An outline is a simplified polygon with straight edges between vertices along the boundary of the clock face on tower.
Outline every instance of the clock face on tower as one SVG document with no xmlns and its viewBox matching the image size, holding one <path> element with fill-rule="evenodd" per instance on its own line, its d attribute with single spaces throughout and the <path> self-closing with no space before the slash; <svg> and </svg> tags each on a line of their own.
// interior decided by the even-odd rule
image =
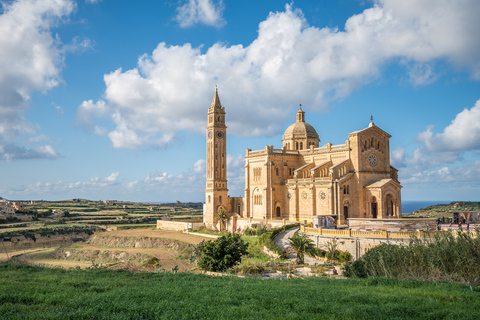
<svg viewBox="0 0 480 320">
<path fill-rule="evenodd" d="M 218 139 L 223 139 L 223 138 L 224 135 L 222 131 L 217 131 L 216 135 Z"/>
<path fill-rule="evenodd" d="M 376 166 L 378 161 L 377 160 L 376 156 L 373 154 L 369 156 L 368 160 L 369 164 L 371 167 L 375 167 Z"/>
</svg>

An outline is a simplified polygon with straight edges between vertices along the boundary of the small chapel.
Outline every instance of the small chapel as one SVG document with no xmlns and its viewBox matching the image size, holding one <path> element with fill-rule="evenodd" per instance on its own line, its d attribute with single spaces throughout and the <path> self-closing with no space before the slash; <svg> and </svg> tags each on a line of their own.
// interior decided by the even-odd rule
<svg viewBox="0 0 480 320">
<path fill-rule="evenodd" d="M 390 165 L 389 134 L 375 125 L 372 118 L 367 127 L 350 133 L 344 144 L 334 145 L 328 142 L 320 146 L 321 139 L 313 126 L 306 122 L 305 112 L 300 107 L 296 114 L 295 122 L 286 129 L 283 136 L 281 148 L 276 149 L 272 146 L 266 146 L 261 150 L 246 149 L 245 162 L 245 197 L 228 197 L 226 151 L 227 135 L 225 121 L 226 111 L 221 104 L 217 88 L 212 103 L 207 113 L 206 142 L 207 147 L 205 200 L 204 209 L 204 224 L 208 227 L 215 227 L 218 222 L 217 214 L 221 209 L 237 219 L 305 221 L 309 223 L 326 225 L 348 224 L 348 218 L 387 219 L 401 218 L 401 185 L 398 179 L 398 170 Z"/>
</svg>

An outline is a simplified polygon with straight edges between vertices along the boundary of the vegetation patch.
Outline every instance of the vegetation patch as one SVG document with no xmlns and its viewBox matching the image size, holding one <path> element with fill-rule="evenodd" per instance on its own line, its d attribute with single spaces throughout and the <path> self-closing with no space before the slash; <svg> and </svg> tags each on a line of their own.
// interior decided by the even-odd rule
<svg viewBox="0 0 480 320">
<path fill-rule="evenodd" d="M 132 273 L 124 271 L 99 270 L 73 270 L 51 269 L 9 263 L 0 265 L 0 288 L 0 313 L 3 319 L 32 319 L 36 318 L 61 319 L 210 319 L 420 319 L 480 319 L 480 293 L 477 288 L 454 284 L 413 282 L 381 278 L 357 279 L 271 279 L 227 277 L 214 277 L 184 273 Z"/>
<path fill-rule="evenodd" d="M 379 276 L 407 280 L 415 280 L 445 282 L 456 282 L 476 286 L 480 286 L 480 243 L 480 230 L 475 232 L 434 232 L 433 237 L 420 239 L 416 237 L 412 237 L 408 245 L 402 246 L 391 244 L 383 244 L 370 250 L 363 256 L 352 264 L 345 264 L 344 276 L 353 277 L 375 277 Z"/>
</svg>

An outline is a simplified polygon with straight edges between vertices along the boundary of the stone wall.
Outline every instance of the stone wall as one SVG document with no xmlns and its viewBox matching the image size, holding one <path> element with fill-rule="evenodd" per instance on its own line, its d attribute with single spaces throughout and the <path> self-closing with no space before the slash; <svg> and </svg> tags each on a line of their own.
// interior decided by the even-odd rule
<svg viewBox="0 0 480 320">
<path fill-rule="evenodd" d="M 23 237 L 25 236 L 13 237 L 10 240 L 12 241 L 3 241 L 0 251 L 9 251 L 7 252 L 25 250 L 35 248 L 40 248 L 57 247 L 66 245 L 81 241 L 86 241 L 90 236 L 84 233 L 72 235 L 52 235 L 43 237 L 39 235 L 35 235 L 35 240 Z"/>
<path fill-rule="evenodd" d="M 171 221 L 157 220 L 157 229 L 172 230 L 178 231 L 191 230 L 197 230 L 204 226 L 204 222 L 195 222 L 175 221 Z"/>
</svg>

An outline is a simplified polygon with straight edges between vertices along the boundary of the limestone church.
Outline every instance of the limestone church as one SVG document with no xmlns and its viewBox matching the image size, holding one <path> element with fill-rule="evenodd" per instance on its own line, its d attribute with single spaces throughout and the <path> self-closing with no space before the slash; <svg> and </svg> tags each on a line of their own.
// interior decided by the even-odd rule
<svg viewBox="0 0 480 320">
<path fill-rule="evenodd" d="M 305 122 L 305 112 L 300 108 L 296 114 L 296 121 L 287 128 L 283 136 L 281 149 L 275 149 L 271 146 L 265 146 L 265 149 L 253 151 L 247 148 L 245 158 L 245 197 L 229 197 L 227 184 L 225 108 L 221 105 L 217 90 L 215 90 L 214 99 L 207 113 L 208 119 L 206 130 L 207 147 L 205 203 L 204 208 L 204 222 L 207 227 L 214 227 L 217 223 L 217 211 L 223 209 L 238 218 L 267 219 L 283 219 L 291 221 L 306 221 L 311 222 L 319 217 L 328 218 L 335 223 L 342 224 L 349 218 L 387 219 L 401 217 L 401 186 L 398 180 L 398 170 L 390 165 L 389 139 L 390 135 L 375 125 L 372 120 L 366 128 L 349 134 L 345 144 L 335 145 L 328 143 L 320 147 L 320 138 L 313 126 Z"/>
</svg>

